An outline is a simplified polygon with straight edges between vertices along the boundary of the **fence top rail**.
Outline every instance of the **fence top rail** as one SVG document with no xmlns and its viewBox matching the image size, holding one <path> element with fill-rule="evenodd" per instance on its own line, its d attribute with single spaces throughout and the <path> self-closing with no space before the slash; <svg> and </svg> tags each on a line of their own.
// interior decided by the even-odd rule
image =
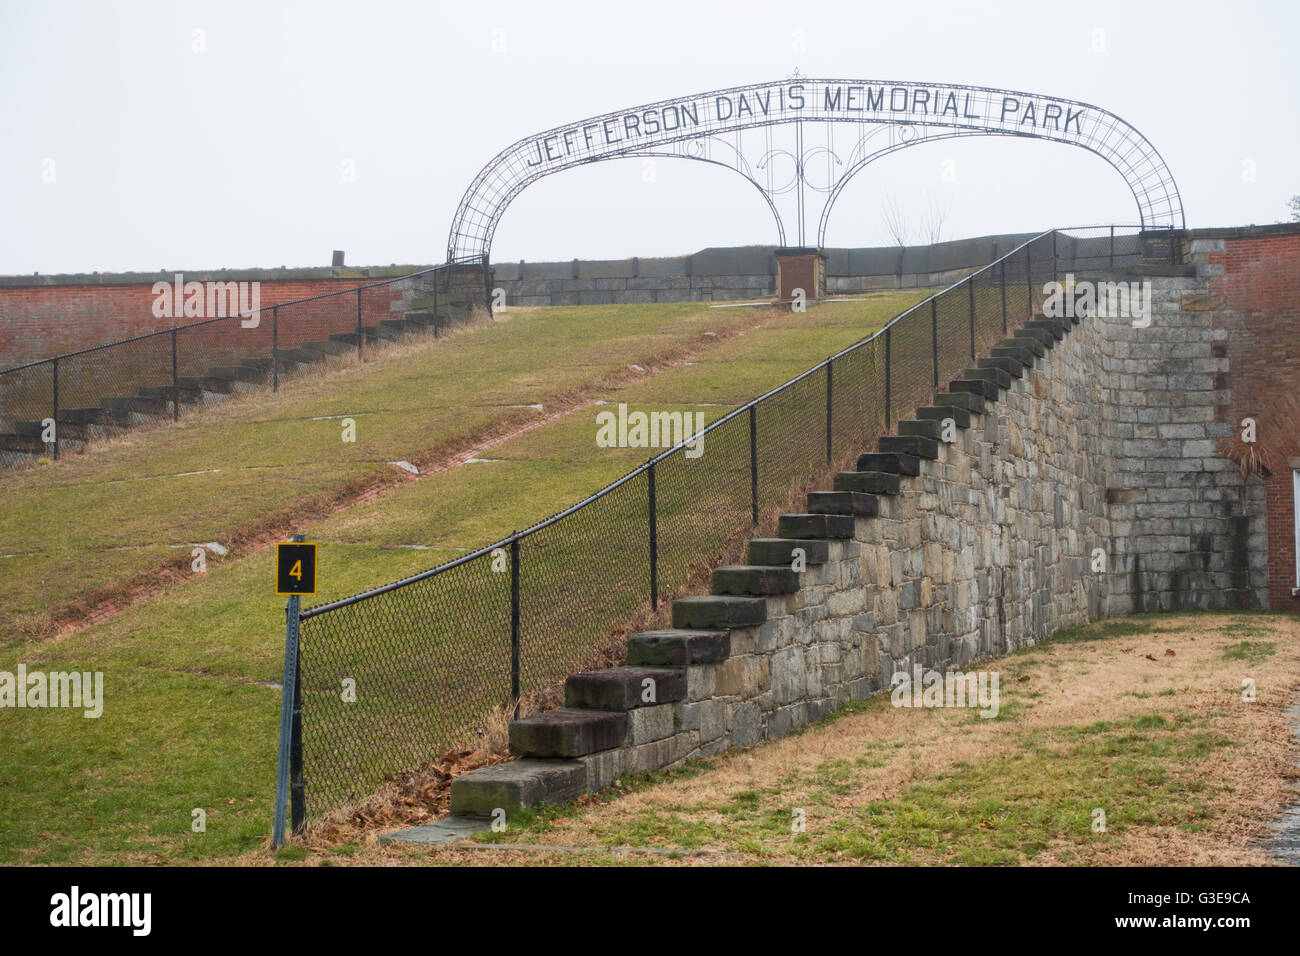
<svg viewBox="0 0 1300 956">
<path fill-rule="evenodd" d="M 327 298 L 352 294 L 410 279 L 447 269 L 449 264 L 440 264 L 423 270 L 374 282 L 264 306 L 245 314 L 215 317 L 180 325 L 53 356 L 0 370 L 0 376 L 51 363 L 127 344 L 233 319 L 244 319 L 253 315 Z"/>
<path fill-rule="evenodd" d="M 608 485 L 562 511 L 475 551 L 430 569 L 354 595 L 301 610 L 300 618 L 305 620 L 398 590 L 436 576 L 513 544 L 552 525 L 600 499 L 683 449 L 686 444 L 685 440 L 647 461 Z M 1046 229 L 986 265 L 927 297 L 900 313 L 875 332 L 837 352 L 802 373 L 737 407 L 688 439 L 694 441 L 816 373 L 842 357 L 868 345 L 889 332 L 895 325 L 941 297 L 966 284 L 1052 234 L 1090 229 L 1111 229 L 1111 224 Z M 1116 225 L 1112 228 L 1156 231 L 1173 230 L 1172 226 L 1156 230 L 1140 225 Z"/>
</svg>

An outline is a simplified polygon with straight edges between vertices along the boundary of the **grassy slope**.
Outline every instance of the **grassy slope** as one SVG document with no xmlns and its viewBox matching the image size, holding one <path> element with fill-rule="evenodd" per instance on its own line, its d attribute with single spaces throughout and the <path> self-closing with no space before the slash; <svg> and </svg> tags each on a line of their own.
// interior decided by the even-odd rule
<svg viewBox="0 0 1300 956">
<path fill-rule="evenodd" d="M 0 669 L 13 669 L 20 657 L 32 668 L 104 670 L 107 689 L 105 715 L 95 721 L 47 711 L 6 712 L 12 731 L 0 738 L 0 765 L 5 786 L 0 786 L 0 860 L 171 860 L 228 853 L 256 845 L 269 829 L 278 693 L 266 685 L 279 678 L 284 602 L 270 593 L 271 554 L 263 553 L 210 565 L 210 572 L 57 644 L 0 649 Z M 344 595 L 423 569 L 531 523 L 595 490 L 646 457 L 643 450 L 597 449 L 593 409 L 588 409 L 504 442 L 489 453 L 496 462 L 454 468 L 390 490 L 381 497 L 304 527 L 309 539 L 321 542 L 322 600 Z M 595 396 L 645 407 L 700 401 L 709 420 L 856 340 L 920 296 L 906 293 L 779 316 L 756 331 L 714 346 L 691 364 Z M 628 308 L 625 324 L 643 336 L 588 348 L 593 368 L 618 368 L 646 348 L 656 323 L 689 326 L 693 333 L 729 322 L 755 324 L 771 315 L 730 308 L 690 315 L 650 306 L 647 320 Z M 535 312 L 481 332 L 515 335 L 508 346 L 493 338 L 487 353 L 502 377 L 512 374 L 514 349 L 525 350 L 520 378 L 538 358 L 536 335 L 519 331 L 528 320 L 570 322 L 595 336 L 609 317 L 602 308 Z M 311 386 L 314 402 L 296 414 L 362 407 L 359 399 L 331 400 L 327 383 Z M 466 380 L 445 367 L 450 383 L 410 376 L 399 393 L 442 388 L 451 400 Z M 536 400 L 537 392 L 485 379 L 478 384 L 499 399 Z M 198 806 L 209 811 L 207 835 L 190 835 L 190 810 Z M 169 446 L 176 435 L 141 436 L 139 445 Z M 584 338 L 574 332 L 569 347 L 551 360 L 571 359 Z M 94 820 L 59 812 L 74 801 Z M 127 467 L 116 461 L 103 463 L 101 476 Z M 337 456 L 334 431 L 320 453 Z M 204 438 L 211 450 L 225 447 L 216 434 Z M 384 454 L 402 458 L 396 446 L 386 446 Z M 321 468 L 348 468 L 351 458 Z"/>
<path fill-rule="evenodd" d="M 52 606 L 156 566 L 186 544 L 221 540 L 232 528 L 270 510 L 374 472 L 397 459 L 413 460 L 443 444 L 462 446 L 508 416 L 535 417 L 507 406 L 549 402 L 665 351 L 690 346 L 703 332 L 750 323 L 750 310 L 710 310 L 690 303 L 678 305 L 589 307 L 506 313 L 509 320 L 463 329 L 453 337 L 416 347 L 380 352 L 366 364 L 322 377 L 291 380 L 279 393 L 261 392 L 163 427 L 127 435 L 84 456 L 71 456 L 54 465 L 0 473 L 0 595 L 0 634 L 10 639 L 41 626 Z M 342 443 L 340 416 L 356 419 L 357 442 Z"/>
</svg>

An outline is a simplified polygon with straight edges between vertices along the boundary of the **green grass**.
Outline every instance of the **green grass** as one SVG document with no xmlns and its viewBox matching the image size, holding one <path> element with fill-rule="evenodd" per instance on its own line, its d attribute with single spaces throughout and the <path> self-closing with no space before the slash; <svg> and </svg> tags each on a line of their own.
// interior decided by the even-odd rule
<svg viewBox="0 0 1300 956">
<path fill-rule="evenodd" d="M 1271 656 L 1275 653 L 1276 647 L 1273 642 L 1256 642 L 1243 641 L 1224 647 L 1223 658 L 1227 660 L 1241 660 L 1251 664 L 1257 664 Z M 1241 633 L 1241 629 L 1236 629 L 1232 633 L 1237 634 Z"/>
<path fill-rule="evenodd" d="M 52 712 L 26 711 L 23 728 L 0 736 L 0 763 L 22 786 L 0 788 L 0 845 L 11 860 L 121 862 L 149 852 L 171 860 L 230 855 L 253 847 L 269 833 L 279 692 L 265 685 L 279 680 L 283 643 L 283 600 L 272 593 L 272 554 L 210 562 L 208 572 L 59 643 L 0 647 L 0 669 L 13 670 L 20 658 L 31 668 L 103 670 L 108 701 L 99 721 L 66 722 L 60 734 L 43 733 Z M 306 524 L 307 539 L 321 542 L 319 602 L 351 594 L 430 567 L 534 522 L 584 497 L 645 459 L 647 450 L 596 448 L 594 412 L 569 416 L 502 443 L 486 456 L 499 460 L 431 474 L 370 502 Z M 5 609 L 13 621 L 61 589 L 76 590 L 77 550 L 94 541 L 87 577 L 95 582 L 103 544 L 154 535 L 171 542 L 218 539 L 221 524 L 283 502 L 285 468 L 256 471 L 257 442 L 224 442 L 215 413 L 209 425 L 201 415 L 181 429 L 144 434 L 129 448 L 76 462 L 80 480 L 69 480 L 60 465 L 44 474 L 63 482 L 64 498 L 38 486 L 29 472 L 12 492 L 27 506 L 41 503 L 26 519 L 0 518 L 0 553 L 45 542 L 38 525 L 55 526 L 56 549 L 68 564 L 16 576 Z M 537 398 L 539 388 L 589 380 L 593 370 L 614 370 L 668 340 L 677 341 L 741 316 L 746 310 L 705 310 L 646 308 L 544 310 L 457 336 L 458 363 L 489 363 L 496 375 L 478 376 L 421 351 L 379 374 L 378 362 L 366 368 L 374 387 L 339 372 L 344 400 L 324 385 L 294 401 L 300 429 L 336 422 L 305 424 L 303 416 L 359 407 L 363 399 L 410 412 L 400 440 L 378 435 L 379 459 L 406 457 L 404 441 L 432 444 L 466 426 L 463 414 L 442 415 L 441 402 Z M 604 393 L 603 400 L 646 408 L 699 408 L 709 420 L 862 337 L 919 296 L 911 293 L 778 316 L 763 328 L 709 348 L 698 361 Z M 227 481 L 181 487 L 185 479 L 120 482 L 129 466 L 161 473 L 194 468 L 193 455 L 227 453 L 239 463 Z M 376 464 L 337 453 L 334 432 L 293 453 L 325 456 L 311 480 L 324 484 Z M 69 806 L 70 778 L 98 766 L 93 792 L 97 810 L 90 825 Z M 284 427 L 286 415 L 255 408 L 231 410 L 234 431 Z M 210 805 L 206 835 L 189 833 L 190 811 Z M 184 534 L 175 522 L 192 511 L 203 519 L 203 534 Z M 75 522 L 75 511 L 89 502 L 97 520 Z M 267 460 L 288 461 L 293 455 L 280 448 L 266 450 Z M 607 594 L 615 611 L 629 588 Z M 422 412 L 425 396 L 438 415 Z M 754 326 L 769 313 L 744 318 Z"/>
</svg>

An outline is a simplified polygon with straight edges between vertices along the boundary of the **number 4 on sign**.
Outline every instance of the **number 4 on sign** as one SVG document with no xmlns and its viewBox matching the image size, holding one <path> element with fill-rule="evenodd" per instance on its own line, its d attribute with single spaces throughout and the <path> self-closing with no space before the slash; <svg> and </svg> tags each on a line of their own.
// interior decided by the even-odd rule
<svg viewBox="0 0 1300 956">
<path fill-rule="evenodd" d="M 311 595 L 316 593 L 316 562 L 317 544 L 293 542 L 293 543 L 277 543 L 277 595 Z"/>
</svg>

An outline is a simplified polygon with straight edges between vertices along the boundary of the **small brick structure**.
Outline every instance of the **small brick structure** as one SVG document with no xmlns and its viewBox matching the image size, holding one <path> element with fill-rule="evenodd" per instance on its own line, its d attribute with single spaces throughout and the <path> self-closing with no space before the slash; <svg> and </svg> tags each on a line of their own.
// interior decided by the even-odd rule
<svg viewBox="0 0 1300 956">
<path fill-rule="evenodd" d="M 778 298 L 784 302 L 793 301 L 800 290 L 806 302 L 816 302 L 826 297 L 826 258 L 819 249 L 805 248 L 786 248 L 776 250 L 778 269 Z"/>
</svg>

